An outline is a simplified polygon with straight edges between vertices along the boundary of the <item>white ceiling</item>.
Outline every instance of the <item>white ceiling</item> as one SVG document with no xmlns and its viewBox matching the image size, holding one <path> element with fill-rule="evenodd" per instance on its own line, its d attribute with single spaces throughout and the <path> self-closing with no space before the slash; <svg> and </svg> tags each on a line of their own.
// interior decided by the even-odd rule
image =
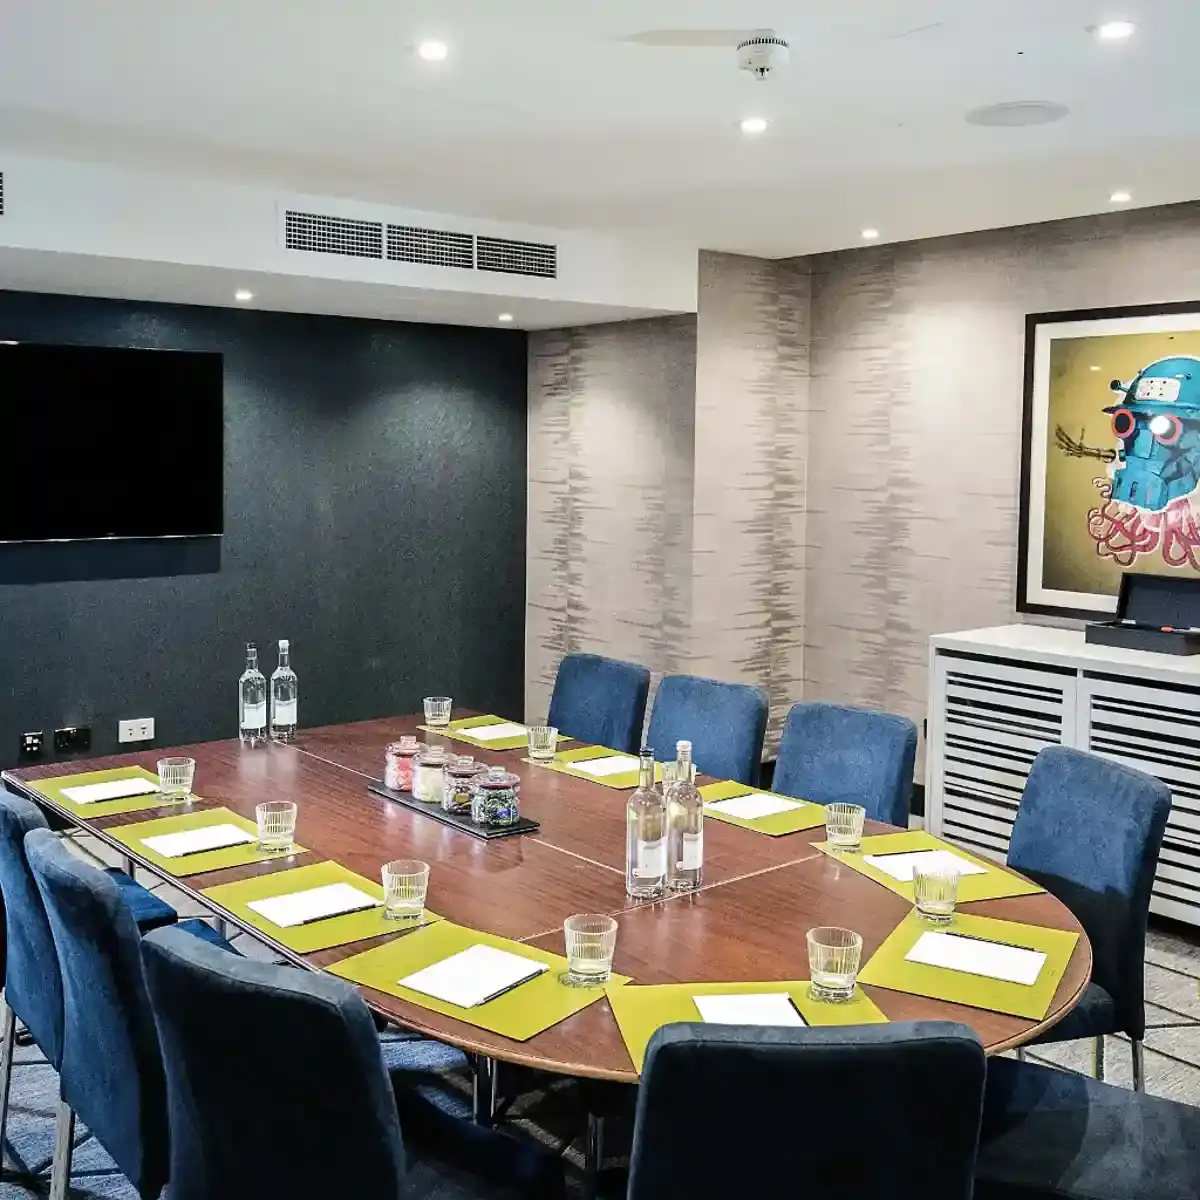
<svg viewBox="0 0 1200 1200">
<path fill-rule="evenodd" d="M 859 229 L 876 225 L 886 241 L 1106 210 L 1110 191 L 1127 187 L 1138 206 L 1200 197 L 1200 4 L 1195 0 L 560 0 L 8 0 L 0 8 L 0 144 L 14 149 L 563 228 L 662 229 L 707 247 L 779 256 L 860 244 Z M 747 27 L 775 27 L 793 40 L 792 66 L 781 79 L 760 84 L 735 70 L 733 49 L 650 46 L 621 39 L 651 29 Z M 1018 99 L 1068 104 L 1067 120 L 1039 128 L 987 129 L 964 123 L 969 108 Z M 1102 45 L 1084 27 L 1120 16 L 1139 23 L 1131 41 Z M 413 42 L 430 35 L 450 43 L 451 59 L 435 66 L 413 55 Z M 751 112 L 772 121 L 762 138 L 743 138 L 737 122 Z"/>
</svg>

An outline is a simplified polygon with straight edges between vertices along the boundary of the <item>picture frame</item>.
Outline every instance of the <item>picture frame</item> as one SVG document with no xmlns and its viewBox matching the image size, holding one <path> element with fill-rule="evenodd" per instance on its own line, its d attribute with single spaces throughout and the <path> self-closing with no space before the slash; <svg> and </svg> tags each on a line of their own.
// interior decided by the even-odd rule
<svg viewBox="0 0 1200 1200">
<path fill-rule="evenodd" d="M 1017 612 L 1090 620 L 1111 618 L 1124 570 L 1200 577 L 1200 305 L 1199 301 L 1033 313 L 1026 317 L 1016 602 Z"/>
</svg>

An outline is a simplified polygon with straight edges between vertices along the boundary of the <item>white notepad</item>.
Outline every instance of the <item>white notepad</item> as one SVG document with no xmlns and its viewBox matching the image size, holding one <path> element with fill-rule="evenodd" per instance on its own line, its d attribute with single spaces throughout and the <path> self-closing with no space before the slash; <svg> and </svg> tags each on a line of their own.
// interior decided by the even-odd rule
<svg viewBox="0 0 1200 1200">
<path fill-rule="evenodd" d="M 526 726 L 508 722 L 488 725 L 471 727 L 458 731 L 464 735 L 477 740 L 486 741 L 498 740 L 526 736 Z"/>
<path fill-rule="evenodd" d="M 176 858 L 195 853 L 214 850 L 257 841 L 256 836 L 232 824 L 219 824 L 202 828 L 155 836 L 141 839 L 143 845 L 165 858 Z"/>
<path fill-rule="evenodd" d="M 603 777 L 639 771 L 639 760 L 625 755 L 612 755 L 580 762 L 569 763 L 571 769 L 596 777 Z"/>
<path fill-rule="evenodd" d="M 804 803 L 758 792 L 706 804 L 706 809 L 742 819 L 756 819 L 790 811 L 804 807 Z"/>
<path fill-rule="evenodd" d="M 912 882 L 914 870 L 917 866 L 955 866 L 961 876 L 987 874 L 987 869 L 944 849 L 877 855 L 865 855 L 863 860 L 901 882 Z"/>
<path fill-rule="evenodd" d="M 247 907 L 281 928 L 291 928 L 336 916 L 381 906 L 383 901 L 375 898 L 348 883 L 341 882 L 247 903 Z"/>
<path fill-rule="evenodd" d="M 941 932 L 924 932 L 906 956 L 906 960 L 1027 986 L 1035 984 L 1048 956 L 1043 952 Z"/>
<path fill-rule="evenodd" d="M 749 994 L 745 995 L 697 995 L 692 998 L 705 1023 L 729 1025 L 805 1027 L 806 1023 L 787 994 Z"/>
<path fill-rule="evenodd" d="M 82 805 L 135 797 L 159 792 L 160 786 L 157 781 L 143 778 L 130 778 L 77 786 L 63 789 L 62 794 L 74 803 Z"/>
<path fill-rule="evenodd" d="M 402 986 L 463 1008 L 476 1007 L 541 974 L 549 969 L 545 963 L 525 958 L 484 944 L 477 944 L 400 980 Z"/>
</svg>

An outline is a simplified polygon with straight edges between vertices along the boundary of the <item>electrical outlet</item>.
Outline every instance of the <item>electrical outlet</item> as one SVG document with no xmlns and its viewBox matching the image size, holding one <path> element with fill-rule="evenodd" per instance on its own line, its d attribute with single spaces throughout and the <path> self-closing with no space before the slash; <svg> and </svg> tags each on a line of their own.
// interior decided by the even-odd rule
<svg viewBox="0 0 1200 1200">
<path fill-rule="evenodd" d="M 91 746 L 91 729 L 87 725 L 78 727 L 67 727 L 56 729 L 54 736 L 54 749 L 57 754 L 76 753 L 89 750 Z"/>
<path fill-rule="evenodd" d="M 118 739 L 120 743 L 128 743 L 152 741 L 155 736 L 155 723 L 154 718 L 140 718 L 138 719 L 128 719 L 119 721 L 118 732 Z"/>
<path fill-rule="evenodd" d="M 42 731 L 34 731 L 21 734 L 19 755 L 20 761 L 27 761 L 42 757 L 44 746 L 44 736 Z"/>
</svg>

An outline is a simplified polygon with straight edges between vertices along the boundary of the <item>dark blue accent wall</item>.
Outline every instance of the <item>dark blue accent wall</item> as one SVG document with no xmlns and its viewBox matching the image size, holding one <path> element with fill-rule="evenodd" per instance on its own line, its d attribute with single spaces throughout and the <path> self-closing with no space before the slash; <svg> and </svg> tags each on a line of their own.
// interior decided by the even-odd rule
<svg viewBox="0 0 1200 1200">
<path fill-rule="evenodd" d="M 523 698 L 526 454 L 526 344 L 521 332 L 0 292 L 0 339 L 218 351 L 225 357 L 225 537 L 216 542 L 0 546 L 0 766 L 14 765 L 21 731 L 43 729 L 50 759 L 55 726 L 91 724 L 94 754 L 116 751 L 118 718 L 153 716 L 160 745 L 236 735 L 236 686 L 246 641 L 257 641 L 267 675 L 275 665 L 274 642 L 288 637 L 300 685 L 300 724 L 309 726 L 415 711 L 429 692 L 451 694 L 462 704 L 520 717 Z M 189 483 L 187 446 L 165 444 L 153 461 L 113 462 L 112 470 L 140 473 L 147 506 Z M 44 488 L 56 488 L 53 447 L 6 444 L 5 455 L 34 455 L 44 463 Z"/>
</svg>

